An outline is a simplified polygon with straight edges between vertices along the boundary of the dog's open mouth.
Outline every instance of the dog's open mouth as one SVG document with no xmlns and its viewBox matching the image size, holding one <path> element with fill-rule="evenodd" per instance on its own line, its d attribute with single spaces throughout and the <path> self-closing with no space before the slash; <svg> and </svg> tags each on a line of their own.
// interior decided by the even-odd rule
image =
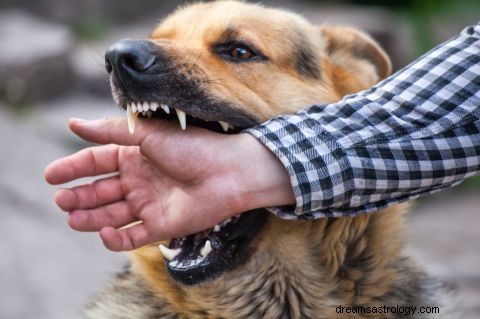
<svg viewBox="0 0 480 319">
<path fill-rule="evenodd" d="M 172 239 L 167 246 L 162 245 L 158 246 L 164 257 L 168 271 L 175 280 L 185 285 L 194 285 L 216 277 L 223 272 L 245 262 L 254 250 L 252 245 L 254 237 L 259 233 L 265 222 L 268 213 L 263 209 L 259 209 L 237 215 L 207 230 L 181 238 Z M 188 124 L 220 133 L 227 134 L 239 133 L 246 128 L 235 125 L 222 120 L 221 116 L 214 115 L 219 118 L 206 120 L 188 113 L 178 108 L 172 108 L 165 104 L 154 102 L 128 102 L 123 99 L 121 104 L 127 112 L 129 132 L 134 134 L 137 117 L 177 121 L 182 129 L 186 130 Z"/>
<path fill-rule="evenodd" d="M 148 118 L 159 118 L 167 120 L 174 120 L 177 118 L 182 131 L 187 129 L 187 124 L 208 129 L 215 132 L 231 134 L 238 133 L 244 128 L 239 128 L 225 121 L 219 120 L 215 121 L 211 120 L 205 120 L 192 116 L 177 108 L 171 108 L 165 104 L 154 102 L 147 102 L 139 103 L 131 102 L 126 105 L 128 121 L 128 127 L 131 134 L 133 134 L 135 130 L 136 121 L 139 116 L 142 116 Z"/>
</svg>

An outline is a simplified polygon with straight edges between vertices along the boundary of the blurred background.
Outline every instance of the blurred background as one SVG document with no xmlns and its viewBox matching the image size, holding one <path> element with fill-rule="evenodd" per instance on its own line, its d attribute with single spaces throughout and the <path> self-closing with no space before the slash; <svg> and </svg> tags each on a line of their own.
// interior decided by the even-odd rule
<svg viewBox="0 0 480 319">
<path fill-rule="evenodd" d="M 96 234 L 81 234 L 69 230 L 65 222 L 65 215 L 56 208 L 52 200 L 55 189 L 43 182 L 42 169 L 54 159 L 86 146 L 66 130 L 66 120 L 71 117 L 95 118 L 125 116 L 111 100 L 103 55 L 109 45 L 124 37 L 145 37 L 157 22 L 184 1 L 140 0 L 0 0 L 0 212 L 2 228 L 0 234 L 0 319 L 79 319 L 81 308 L 93 292 L 101 287 L 110 274 L 122 268 L 127 259 L 125 255 L 112 253 L 104 249 Z M 303 14 L 316 23 L 344 24 L 356 26 L 368 32 L 381 43 L 393 60 L 395 68 L 402 67 L 429 49 L 459 32 L 466 26 L 480 20 L 480 2 L 476 0 L 385 0 L 293 1 L 262 1 L 269 5 L 288 8 Z M 417 201 L 408 221 L 408 249 L 421 265 L 457 291 L 457 306 L 464 312 L 459 317 L 467 319 L 480 319 L 480 178 L 474 178 L 456 188 Z"/>
</svg>

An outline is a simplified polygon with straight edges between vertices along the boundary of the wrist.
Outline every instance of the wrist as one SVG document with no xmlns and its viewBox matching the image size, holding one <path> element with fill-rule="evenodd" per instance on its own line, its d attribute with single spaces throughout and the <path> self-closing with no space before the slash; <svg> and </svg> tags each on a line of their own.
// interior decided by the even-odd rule
<svg viewBox="0 0 480 319">
<path fill-rule="evenodd" d="M 242 133 L 233 137 L 235 140 L 236 157 L 232 159 L 235 163 L 235 168 L 232 173 L 237 185 L 239 211 L 245 211 L 263 207 L 281 206 L 295 204 L 295 198 L 291 184 L 289 175 L 287 170 L 278 158 L 272 152 L 253 136 L 247 133 Z"/>
</svg>

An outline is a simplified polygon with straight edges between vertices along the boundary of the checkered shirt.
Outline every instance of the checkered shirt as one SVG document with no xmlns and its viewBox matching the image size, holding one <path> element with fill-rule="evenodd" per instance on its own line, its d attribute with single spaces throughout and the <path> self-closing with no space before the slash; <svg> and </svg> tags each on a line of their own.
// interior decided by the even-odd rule
<svg viewBox="0 0 480 319">
<path fill-rule="evenodd" d="M 295 114 L 279 116 L 246 131 L 254 136 L 273 152 L 288 170 L 296 199 L 296 206 L 268 208 L 271 212 L 285 219 L 310 219 L 324 217 L 354 216 L 363 213 L 370 212 L 454 185 L 477 173 L 480 169 L 480 23 L 464 29 L 460 34 L 435 48 L 409 65 L 370 89 L 343 98 L 340 102 L 328 105 L 316 105 L 306 108 Z"/>
</svg>

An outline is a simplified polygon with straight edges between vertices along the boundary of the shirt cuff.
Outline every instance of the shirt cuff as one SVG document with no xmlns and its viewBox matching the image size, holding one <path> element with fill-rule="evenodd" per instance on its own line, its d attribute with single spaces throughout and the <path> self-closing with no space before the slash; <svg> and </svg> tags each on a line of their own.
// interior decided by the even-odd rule
<svg viewBox="0 0 480 319">
<path fill-rule="evenodd" d="M 322 125 L 305 114 L 297 114 L 277 117 L 245 131 L 256 138 L 276 155 L 288 171 L 296 202 L 296 206 L 278 207 L 267 208 L 269 211 L 284 219 L 311 219 L 321 217 L 330 217 L 336 215 L 334 211 L 336 207 L 341 207 L 349 199 L 354 186 L 352 170 L 345 153 L 335 139 L 322 129 Z"/>
</svg>

